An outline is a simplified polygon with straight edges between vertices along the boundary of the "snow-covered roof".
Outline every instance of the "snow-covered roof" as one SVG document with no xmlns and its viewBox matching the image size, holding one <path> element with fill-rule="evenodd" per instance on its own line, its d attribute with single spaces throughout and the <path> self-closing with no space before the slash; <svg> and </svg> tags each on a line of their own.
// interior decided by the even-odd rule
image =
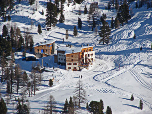
<svg viewBox="0 0 152 114">
<path fill-rule="evenodd" d="M 50 44 L 56 41 L 57 40 L 51 39 L 43 42 L 37 43 L 32 47 L 37 47 L 38 46 Z"/>
<path fill-rule="evenodd" d="M 65 51 L 65 55 L 66 54 L 74 53 L 81 52 L 82 49 L 92 47 L 94 46 L 86 46 L 80 47 L 76 47 L 70 46 L 72 47 L 68 46 L 69 47 L 65 46 L 61 46 L 56 50 L 59 51 Z"/>
</svg>

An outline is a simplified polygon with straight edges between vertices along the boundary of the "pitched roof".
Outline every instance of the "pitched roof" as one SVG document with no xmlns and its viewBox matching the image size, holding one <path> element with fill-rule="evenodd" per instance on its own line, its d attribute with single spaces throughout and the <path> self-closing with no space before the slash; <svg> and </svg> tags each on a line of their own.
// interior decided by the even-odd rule
<svg viewBox="0 0 152 114">
<path fill-rule="evenodd" d="M 51 39 L 43 42 L 37 43 L 32 47 L 37 47 L 38 46 L 50 44 L 56 41 L 56 40 Z"/>
<path fill-rule="evenodd" d="M 59 51 L 65 51 L 65 55 L 66 54 L 74 53 L 81 52 L 82 49 L 90 47 L 94 47 L 92 46 L 86 46 L 80 47 L 76 47 L 70 46 L 72 47 L 67 46 L 69 47 L 65 46 L 61 46 L 56 50 Z"/>
</svg>

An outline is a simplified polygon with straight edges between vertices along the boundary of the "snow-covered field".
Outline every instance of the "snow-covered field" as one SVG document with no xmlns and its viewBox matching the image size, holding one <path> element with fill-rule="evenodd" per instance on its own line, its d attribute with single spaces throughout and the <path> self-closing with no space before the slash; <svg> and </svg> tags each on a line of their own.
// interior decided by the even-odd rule
<svg viewBox="0 0 152 114">
<path fill-rule="evenodd" d="M 89 10 L 89 5 L 95 0 L 86 0 L 80 6 L 79 4 L 67 6 L 66 1 L 64 8 L 65 21 L 63 24 L 57 23 L 56 27 L 52 27 L 50 31 L 45 31 L 45 20 L 46 4 L 47 0 L 38 0 L 38 9 L 33 15 L 33 9 L 36 5 L 29 6 L 25 1 L 15 5 L 16 11 L 12 11 L 11 14 L 12 17 L 11 22 L 0 22 L 0 35 L 2 32 L 3 25 L 11 26 L 17 25 L 23 32 L 26 27 L 31 31 L 34 39 L 34 43 L 41 42 L 48 39 L 56 39 L 56 46 L 63 45 L 62 40 L 65 39 L 64 44 L 70 43 L 74 46 L 78 46 L 85 45 L 89 44 L 94 46 L 96 57 L 94 64 L 88 70 L 84 69 L 81 71 L 68 71 L 64 70 L 64 66 L 60 66 L 53 62 L 53 57 L 51 56 L 43 58 L 44 60 L 44 65 L 50 72 L 43 72 L 43 79 L 42 84 L 39 88 L 39 91 L 37 91 L 35 96 L 27 97 L 30 102 L 30 114 L 37 114 L 43 112 L 43 108 L 45 107 L 50 95 L 53 95 L 57 103 L 57 107 L 58 113 L 62 110 L 66 97 L 69 101 L 70 96 L 74 96 L 73 92 L 79 79 L 83 82 L 84 88 L 86 90 L 87 100 L 89 102 L 102 99 L 104 103 L 104 112 L 106 112 L 107 105 L 111 107 L 113 114 L 152 114 L 152 53 L 151 49 L 152 37 L 152 9 L 147 9 L 146 5 L 139 9 L 135 9 L 135 3 L 130 3 L 134 14 L 128 23 L 118 29 L 112 29 L 111 36 L 112 40 L 111 40 L 109 45 L 103 45 L 98 43 L 98 39 L 100 39 L 100 36 L 95 34 L 88 25 L 87 19 L 87 15 L 81 14 L 82 15 L 77 15 L 79 8 L 83 11 L 85 4 Z M 111 16 L 115 18 L 116 14 L 116 10 L 108 11 L 104 9 L 109 0 L 96 0 L 96 2 L 99 2 L 99 10 L 101 13 L 106 13 L 107 17 L 106 21 L 110 24 L 111 20 Z M 33 62 L 27 61 L 21 61 L 22 55 L 19 51 L 15 56 L 16 61 L 15 62 L 19 64 L 24 71 L 25 69 L 29 75 Z M 76 37 L 73 36 L 73 29 L 75 24 L 77 26 L 78 21 L 78 17 L 80 17 L 82 21 L 82 28 L 80 31 L 78 28 L 78 36 Z M 2 96 L 5 97 L 5 93 L 6 83 L 0 83 Z M 48 80 L 54 77 L 54 83 L 53 87 L 48 87 Z M 7 105 L 8 109 L 8 113 L 13 113 L 14 109 L 11 103 Z M 40 22 L 42 29 L 42 33 L 40 36 L 37 32 L 37 27 Z M 76 112 L 79 114 L 85 114 L 90 113 L 84 109 L 83 109 Z M 143 110 L 139 110 L 139 102 L 140 98 L 143 102 Z M 65 38 L 66 28 L 69 32 L 69 37 L 67 41 Z M 135 100 L 130 102 L 130 98 L 133 93 Z M 31 19 L 35 23 L 31 29 Z M 44 11 L 44 15 L 41 15 L 42 8 Z M 134 33 L 136 34 L 136 39 L 133 39 Z M 39 63 L 42 64 L 41 59 L 39 59 Z M 141 52 L 140 50 L 141 45 L 143 49 Z M 53 70 L 53 66 L 55 66 L 55 70 Z M 82 75 L 81 79 L 78 77 Z M 48 63 L 48 66 L 45 64 Z M 85 107 L 85 104 L 82 106 Z"/>
</svg>

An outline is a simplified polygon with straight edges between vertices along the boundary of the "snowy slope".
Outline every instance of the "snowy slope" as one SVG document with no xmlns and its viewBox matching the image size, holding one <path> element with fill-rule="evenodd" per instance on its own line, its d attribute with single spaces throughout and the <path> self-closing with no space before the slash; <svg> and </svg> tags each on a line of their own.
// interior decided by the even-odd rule
<svg viewBox="0 0 152 114">
<path fill-rule="evenodd" d="M 88 27 L 87 16 L 82 13 L 81 15 L 77 15 L 79 8 L 83 11 L 85 4 L 89 10 L 89 6 L 92 2 L 92 0 L 87 0 L 80 5 L 77 4 L 75 5 L 70 4 L 69 8 L 65 3 L 64 9 L 65 21 L 63 24 L 57 23 L 56 27 L 54 27 L 49 31 L 45 31 L 45 15 L 41 15 L 42 8 L 45 14 L 47 0 L 38 0 L 38 10 L 33 15 L 33 8 L 35 8 L 35 4 L 31 6 L 27 5 L 27 2 L 22 2 L 21 1 L 22 5 L 18 4 L 15 5 L 17 12 L 13 11 L 11 13 L 12 18 L 11 22 L 7 24 L 7 22 L 0 23 L 0 34 L 4 24 L 11 25 L 14 26 L 15 24 L 23 31 L 27 26 L 32 33 L 34 39 L 34 43 L 41 42 L 48 39 L 55 39 L 58 46 L 63 45 L 62 41 L 65 36 L 66 29 L 70 30 L 69 31 L 69 37 L 67 41 L 66 39 L 64 44 L 72 43 L 71 44 L 80 48 L 81 44 L 86 45 L 93 45 L 96 53 L 96 59 L 93 66 L 88 70 L 84 69 L 81 71 L 68 71 L 64 70 L 64 66 L 60 66 L 52 62 L 54 61 L 52 56 L 44 58 L 44 62 L 48 63 L 48 67 L 45 63 L 44 66 L 51 72 L 43 72 L 43 79 L 42 84 L 39 88 L 39 91 L 37 91 L 35 96 L 27 97 L 30 102 L 30 114 L 42 113 L 44 107 L 45 107 L 50 95 L 53 95 L 57 103 L 56 112 L 61 113 L 66 97 L 69 101 L 70 96 L 74 96 L 73 92 L 75 88 L 80 75 L 82 75 L 82 80 L 84 87 L 86 91 L 87 97 L 88 102 L 95 100 L 100 101 L 98 100 L 102 99 L 104 103 L 104 112 L 106 112 L 106 107 L 109 106 L 111 107 L 113 114 L 151 114 L 152 112 L 152 52 L 150 48 L 152 40 L 152 11 L 145 6 L 139 9 L 135 9 L 134 3 L 132 3 L 132 6 L 134 14 L 128 23 L 118 29 L 113 29 L 111 35 L 112 39 L 109 45 L 104 45 L 98 44 L 99 35 L 96 36 L 92 30 Z M 95 0 L 99 3 L 100 13 L 107 13 L 107 22 L 110 23 L 111 17 L 116 17 L 116 10 L 108 11 L 104 9 L 108 2 L 108 0 Z M 28 75 L 32 71 L 30 66 L 34 63 L 32 62 L 21 61 L 21 54 L 16 54 L 16 63 L 20 64 L 21 68 L 27 71 Z M 76 37 L 73 36 L 73 29 L 75 24 L 77 27 L 78 17 L 80 17 L 82 21 L 82 29 L 78 31 L 78 36 Z M 42 33 L 40 36 L 37 32 L 37 25 L 40 23 L 42 27 Z M 6 85 L 4 82 L 1 86 L 1 90 L 2 96 L 5 96 L 5 89 Z M 54 85 L 50 88 L 48 85 L 48 80 L 54 78 Z M 143 110 L 139 110 L 139 100 L 142 99 L 144 104 L 143 106 Z M 77 114 L 82 114 L 90 113 L 83 109 L 78 111 L 77 110 Z M 8 112 L 11 113 L 14 111 L 12 104 L 8 104 L 9 109 Z M 135 100 L 131 102 L 129 99 L 133 93 Z M 34 23 L 33 27 L 31 27 L 31 19 Z M 136 39 L 133 39 L 134 33 L 136 34 Z M 41 59 L 39 59 L 38 63 L 42 64 Z M 56 70 L 52 70 L 54 65 Z M 143 47 L 142 51 L 138 48 Z M 85 107 L 85 104 L 82 105 Z"/>
</svg>

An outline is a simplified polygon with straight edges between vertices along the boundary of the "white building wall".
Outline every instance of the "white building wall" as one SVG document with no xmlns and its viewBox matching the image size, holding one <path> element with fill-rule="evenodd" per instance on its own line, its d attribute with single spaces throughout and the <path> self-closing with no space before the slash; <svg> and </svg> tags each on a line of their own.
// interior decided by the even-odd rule
<svg viewBox="0 0 152 114">
<path fill-rule="evenodd" d="M 71 64 L 70 66 L 67 62 L 66 65 L 66 70 L 73 70 L 74 68 L 75 66 L 77 70 L 79 70 L 78 63 L 76 64 L 78 65 L 74 65 L 72 64 L 76 62 L 71 62 Z M 71 69 L 68 68 L 71 67 Z"/>
<path fill-rule="evenodd" d="M 58 63 L 66 63 L 66 56 L 64 54 L 60 53 L 58 53 Z"/>
<path fill-rule="evenodd" d="M 95 61 L 95 51 L 90 51 L 88 52 L 84 52 L 84 62 L 85 64 L 85 59 L 86 57 L 91 60 L 92 59 L 94 60 L 91 62 Z"/>
</svg>

